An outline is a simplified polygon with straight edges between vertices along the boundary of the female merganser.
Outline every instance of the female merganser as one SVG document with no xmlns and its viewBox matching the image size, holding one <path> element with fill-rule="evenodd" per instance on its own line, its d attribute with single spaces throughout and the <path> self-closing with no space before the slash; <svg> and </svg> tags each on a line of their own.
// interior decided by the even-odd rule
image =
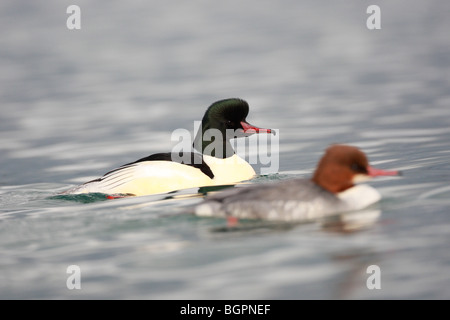
<svg viewBox="0 0 450 320">
<path fill-rule="evenodd" d="M 229 217 L 248 219 L 261 219 L 275 221 L 307 221 L 338 213 L 363 209 L 380 200 L 381 196 L 378 191 L 367 185 L 355 185 L 355 183 L 365 181 L 376 176 L 387 176 L 398 175 L 399 171 L 386 171 L 374 168 L 369 165 L 366 155 L 355 147 L 344 145 L 332 145 L 326 151 L 319 163 L 312 178 L 308 179 L 297 178 L 275 183 L 258 184 L 247 187 L 239 187 L 208 196 L 205 201 L 195 207 L 195 215 L 202 216 Z"/>
<path fill-rule="evenodd" d="M 235 153 L 228 139 L 248 136 L 254 133 L 271 133 L 271 129 L 263 129 L 251 125 L 245 120 L 250 110 L 247 102 L 240 99 L 233 98 L 218 101 L 212 104 L 207 110 L 202 120 L 202 127 L 196 135 L 193 146 L 197 150 L 201 152 L 157 153 L 127 164 L 108 172 L 101 177 L 66 191 L 62 194 L 101 193 L 120 196 L 137 196 L 168 192 L 182 189 L 198 187 L 231 184 L 250 179 L 255 176 L 255 172 L 251 165 Z"/>
</svg>

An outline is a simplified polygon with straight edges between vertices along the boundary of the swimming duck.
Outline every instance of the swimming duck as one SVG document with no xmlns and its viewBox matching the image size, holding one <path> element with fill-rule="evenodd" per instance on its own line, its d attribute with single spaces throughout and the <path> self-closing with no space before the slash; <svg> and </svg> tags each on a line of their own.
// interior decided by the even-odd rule
<svg viewBox="0 0 450 320">
<path fill-rule="evenodd" d="M 241 99 L 233 98 L 218 101 L 208 107 L 202 120 L 202 125 L 194 140 L 192 152 L 162 153 L 156 153 L 119 167 L 106 173 L 100 178 L 90 181 L 66 191 L 62 194 L 99 193 L 103 193 L 119 197 L 126 196 L 139 196 L 173 191 L 182 189 L 206 186 L 228 185 L 255 177 L 255 172 L 251 165 L 235 153 L 229 140 L 233 138 L 245 137 L 255 133 L 272 133 L 271 129 L 258 128 L 248 123 L 246 119 L 249 112 L 249 104 Z"/>
<path fill-rule="evenodd" d="M 356 184 L 378 176 L 390 176 L 399 175 L 399 171 L 386 171 L 370 166 L 366 155 L 356 147 L 345 145 L 333 145 L 328 148 L 318 164 L 312 178 L 308 179 L 300 178 L 290 179 L 279 182 L 258 184 L 230 189 L 206 197 L 204 201 L 195 207 L 195 214 L 199 216 L 231 217 L 243 219 L 260 219 L 272 221 L 303 221 L 315 219 L 338 213 L 363 209 L 379 201 L 382 197 L 377 190 L 367 184 Z"/>
</svg>

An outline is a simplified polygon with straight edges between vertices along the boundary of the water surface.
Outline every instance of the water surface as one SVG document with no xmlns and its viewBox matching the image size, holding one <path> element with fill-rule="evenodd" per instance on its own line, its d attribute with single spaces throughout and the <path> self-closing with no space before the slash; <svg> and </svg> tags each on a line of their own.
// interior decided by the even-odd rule
<svg viewBox="0 0 450 320">
<path fill-rule="evenodd" d="M 450 231 L 450 75 L 449 4 L 442 2 L 377 1 L 382 11 L 382 30 L 366 29 L 366 4 L 359 1 L 336 2 L 328 1 L 230 1 L 212 4 L 206 1 L 134 2 L 77 1 L 82 13 L 81 31 L 69 31 L 66 27 L 68 1 L 3 1 L 0 7 L 0 106 L 0 299 L 415 299 L 450 299 Z M 169 194 L 104 201 L 101 197 L 69 199 L 51 197 L 56 193 L 99 176 L 116 167 L 153 153 L 171 151 L 171 132 L 179 127 L 193 130 L 193 124 L 213 101 L 237 96 L 250 102 L 249 123 L 279 130 L 279 170 L 249 182 L 258 183 L 310 175 L 321 153 L 331 143 L 348 143 L 362 148 L 376 167 L 403 170 L 403 177 L 379 179 L 370 183 L 382 193 L 383 199 L 373 211 L 342 217 L 341 223 L 315 223 L 295 225 L 244 224 L 241 228 L 229 231 L 224 220 L 193 217 L 189 208 L 203 198 L 195 188 Z M 66 285 L 68 265 L 81 267 L 81 290 L 69 290 Z M 369 265 L 379 265 L 381 272 L 381 290 L 369 290 L 366 285 Z"/>
</svg>

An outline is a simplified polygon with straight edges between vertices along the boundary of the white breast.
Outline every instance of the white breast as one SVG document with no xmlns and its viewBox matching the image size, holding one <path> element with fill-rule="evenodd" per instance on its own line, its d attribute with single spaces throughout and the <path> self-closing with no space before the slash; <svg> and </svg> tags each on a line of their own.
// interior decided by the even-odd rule
<svg viewBox="0 0 450 320">
<path fill-rule="evenodd" d="M 361 184 L 362 185 L 357 185 L 338 194 L 337 195 L 346 205 L 348 208 L 348 210 L 359 210 L 367 207 L 377 202 L 381 199 L 380 193 L 375 189 L 369 185 Z"/>
<path fill-rule="evenodd" d="M 213 182 L 214 185 L 221 185 L 230 184 L 246 180 L 253 178 L 256 174 L 252 166 L 243 159 L 236 154 L 232 156 L 224 159 L 221 159 L 205 155 L 203 157 L 205 162 L 210 168 L 214 175 Z"/>
</svg>

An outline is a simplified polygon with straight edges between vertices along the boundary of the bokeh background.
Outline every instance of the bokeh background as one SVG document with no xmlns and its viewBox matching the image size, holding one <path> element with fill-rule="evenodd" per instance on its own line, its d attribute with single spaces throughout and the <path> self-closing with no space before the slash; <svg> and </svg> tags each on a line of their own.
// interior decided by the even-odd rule
<svg viewBox="0 0 450 320">
<path fill-rule="evenodd" d="M 450 3 L 443 1 L 293 1 L 127 1 L 3 0 L 0 6 L 0 298 L 6 299 L 377 299 L 450 299 L 450 255 L 448 250 L 450 221 L 450 19 Z M 375 212 L 347 216 L 331 228 L 320 222 L 306 225 L 250 227 L 241 231 L 227 232 L 223 220 L 192 217 L 188 207 L 202 200 L 195 189 L 168 195 L 86 203 L 50 198 L 56 193 L 100 175 L 118 166 L 156 152 L 171 151 L 171 132 L 177 128 L 193 129 L 193 124 L 213 101 L 237 96 L 250 103 L 249 123 L 280 130 L 279 174 L 256 178 L 251 184 L 311 174 L 322 151 L 331 143 L 348 143 L 362 148 L 377 167 L 403 170 L 404 177 L 381 179 L 372 183 L 384 196 Z M 82 290 L 68 290 L 66 268 L 74 263 L 82 269 Z M 381 7 L 381 30 L 368 30 L 366 8 L 373 3 Z M 366 285 L 368 265 L 380 265 L 382 286 L 380 290 L 369 290 Z M 81 8 L 81 30 L 68 30 L 66 8 L 73 3 Z"/>
</svg>

